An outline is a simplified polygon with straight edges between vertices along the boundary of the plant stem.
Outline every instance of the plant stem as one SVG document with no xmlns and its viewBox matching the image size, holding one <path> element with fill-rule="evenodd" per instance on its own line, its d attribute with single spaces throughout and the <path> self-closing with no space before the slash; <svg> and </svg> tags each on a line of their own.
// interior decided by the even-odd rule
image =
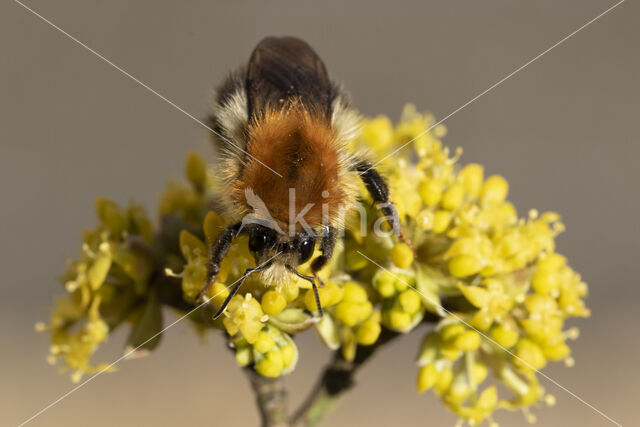
<svg viewBox="0 0 640 427">
<path fill-rule="evenodd" d="M 377 350 L 403 334 L 383 328 L 381 334 L 376 343 L 370 346 L 359 346 L 353 361 L 345 360 L 340 351 L 335 351 L 330 361 L 326 366 L 321 376 L 299 408 L 289 418 L 287 415 L 286 392 L 281 378 L 273 379 L 262 377 L 250 368 L 245 369 L 253 387 L 261 416 L 263 427 L 282 426 L 300 426 L 313 427 L 319 425 L 337 406 L 340 397 L 355 385 L 354 377 L 358 370 L 374 355 Z M 422 321 L 427 324 L 436 321 L 439 317 L 427 313 Z"/>
<path fill-rule="evenodd" d="M 267 378 L 260 375 L 251 369 L 245 369 L 256 397 L 256 402 L 260 412 L 262 427 L 286 427 L 290 425 L 288 421 L 287 410 L 287 395 L 282 378 Z"/>
<path fill-rule="evenodd" d="M 378 348 L 399 336 L 401 334 L 384 329 L 378 340 L 373 346 L 359 346 L 354 361 L 346 361 L 339 351 L 334 352 L 333 358 L 326 367 L 321 377 L 308 396 L 291 418 L 291 426 L 316 426 L 336 408 L 340 396 L 355 385 L 354 376 L 358 370 L 375 352 Z"/>
</svg>

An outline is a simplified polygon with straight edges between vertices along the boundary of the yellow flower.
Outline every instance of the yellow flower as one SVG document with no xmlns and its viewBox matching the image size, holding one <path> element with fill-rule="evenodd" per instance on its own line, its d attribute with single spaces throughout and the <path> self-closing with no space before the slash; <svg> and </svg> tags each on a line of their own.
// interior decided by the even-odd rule
<svg viewBox="0 0 640 427">
<path fill-rule="evenodd" d="M 284 367 L 284 362 L 283 357 L 281 351 L 269 351 L 263 360 L 256 364 L 256 371 L 263 376 L 268 377 L 276 377 L 280 376 Z"/>
<path fill-rule="evenodd" d="M 508 183 L 502 176 L 498 175 L 493 175 L 488 178 L 484 184 L 481 191 L 481 196 L 482 202 L 488 205 L 496 205 L 504 201 L 507 195 L 508 191 Z"/>
<path fill-rule="evenodd" d="M 422 393 L 429 389 L 434 385 L 437 380 L 438 373 L 434 364 L 427 364 L 420 369 L 417 380 L 417 388 L 419 393 Z"/>
<path fill-rule="evenodd" d="M 450 211 L 454 211 L 459 208 L 463 201 L 465 195 L 465 191 L 463 185 L 459 184 L 454 184 L 445 191 L 442 198 L 442 207 Z"/>
<path fill-rule="evenodd" d="M 441 182 L 435 179 L 428 180 L 419 187 L 419 193 L 421 197 L 423 202 L 426 206 L 431 207 L 436 206 L 440 201 L 442 196 L 443 190 L 443 186 Z"/>
<path fill-rule="evenodd" d="M 262 331 L 258 333 L 257 338 L 253 344 L 253 346 L 258 352 L 262 353 L 266 353 L 270 350 L 275 346 L 275 340 L 266 332 Z"/>
<path fill-rule="evenodd" d="M 506 348 L 509 348 L 516 344 L 518 337 L 518 332 L 513 328 L 505 324 L 500 324 L 493 327 L 490 334 L 492 339 L 493 339 L 500 345 Z"/>
<path fill-rule="evenodd" d="M 261 300 L 261 304 L 264 312 L 269 315 L 273 315 L 277 314 L 282 311 L 285 307 L 287 303 L 286 299 L 279 291 L 271 290 L 266 292 L 263 296 Z"/>
<path fill-rule="evenodd" d="M 533 369 L 538 370 L 542 368 L 546 365 L 546 359 L 542 350 L 540 347 L 530 340 L 523 338 L 518 343 L 516 347 L 516 354 L 517 358 L 514 362 L 515 365 L 525 369 Z"/>
<path fill-rule="evenodd" d="M 452 219 L 452 215 L 450 212 L 443 210 L 439 210 L 434 213 L 433 221 L 433 225 L 432 229 L 434 233 L 443 233 L 448 227 Z"/>
<path fill-rule="evenodd" d="M 391 251 L 391 257 L 394 264 L 399 268 L 403 269 L 409 267 L 413 261 L 413 252 L 406 243 L 400 242 L 395 244 Z"/>
<path fill-rule="evenodd" d="M 479 196 L 482 187 L 483 181 L 483 177 L 484 171 L 482 166 L 477 164 L 469 164 L 464 167 L 460 170 L 458 177 L 459 182 L 462 184 L 465 190 L 470 196 L 475 198 Z"/>
<path fill-rule="evenodd" d="M 356 340 L 358 344 L 363 345 L 370 345 L 374 344 L 377 340 L 381 332 L 380 317 L 379 311 L 374 313 L 366 320 L 358 325 L 356 331 Z"/>
<path fill-rule="evenodd" d="M 379 116 L 364 123 L 361 130 L 360 137 L 366 144 L 368 146 L 380 154 L 388 152 L 394 141 L 393 127 L 391 121 L 386 116 Z"/>
<path fill-rule="evenodd" d="M 318 293 L 322 307 L 327 307 L 337 304 L 342 298 L 344 293 L 343 289 L 333 282 L 328 282 L 325 287 L 318 288 Z M 309 288 L 304 295 L 304 303 L 306 308 L 311 312 L 315 312 L 317 308 L 315 297 L 313 290 Z"/>
<path fill-rule="evenodd" d="M 366 292 L 361 286 L 354 282 L 348 282 L 343 287 L 343 296 L 340 302 L 336 305 L 334 313 L 335 318 L 347 326 L 352 327 L 369 317 L 372 312 L 372 304 L 368 300 Z"/>
<path fill-rule="evenodd" d="M 232 298 L 224 314 L 223 324 L 230 336 L 235 336 L 239 331 L 249 344 L 253 344 L 258 338 L 259 333 L 263 326 L 262 319 L 264 314 L 259 302 L 249 294 L 244 295 L 246 296 L 237 295 Z"/>
</svg>

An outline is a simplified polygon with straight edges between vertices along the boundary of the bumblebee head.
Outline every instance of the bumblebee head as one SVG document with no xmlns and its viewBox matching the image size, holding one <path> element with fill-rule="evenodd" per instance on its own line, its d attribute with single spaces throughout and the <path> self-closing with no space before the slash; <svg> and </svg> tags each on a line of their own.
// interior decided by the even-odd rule
<svg viewBox="0 0 640 427">
<path fill-rule="evenodd" d="M 296 266 L 307 262 L 311 257 L 314 251 L 316 240 L 314 234 L 306 231 L 296 232 L 292 237 L 285 233 L 279 232 L 275 229 L 261 224 L 252 224 L 248 231 L 249 237 L 249 249 L 258 263 L 271 257 L 275 257 L 275 261 L 290 266 Z"/>
</svg>

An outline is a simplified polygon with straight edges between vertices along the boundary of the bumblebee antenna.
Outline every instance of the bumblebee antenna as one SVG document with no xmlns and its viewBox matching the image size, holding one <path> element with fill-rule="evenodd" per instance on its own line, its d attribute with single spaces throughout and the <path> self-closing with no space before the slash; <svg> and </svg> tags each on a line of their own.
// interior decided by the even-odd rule
<svg viewBox="0 0 640 427">
<path fill-rule="evenodd" d="M 213 317 L 214 320 L 218 318 L 225 310 L 229 303 L 231 299 L 235 296 L 243 282 L 248 276 L 254 273 L 262 271 L 268 268 L 272 265 L 272 261 L 269 262 L 257 267 L 246 270 L 240 278 L 234 283 L 232 288 L 229 294 Z"/>
<path fill-rule="evenodd" d="M 287 269 L 299 277 L 310 282 L 313 290 L 317 308 L 318 310 L 319 317 L 323 317 L 323 310 L 321 304 L 317 286 L 315 282 L 315 278 L 312 276 L 305 275 L 301 273 L 291 266 L 287 264 L 286 267 Z"/>
</svg>

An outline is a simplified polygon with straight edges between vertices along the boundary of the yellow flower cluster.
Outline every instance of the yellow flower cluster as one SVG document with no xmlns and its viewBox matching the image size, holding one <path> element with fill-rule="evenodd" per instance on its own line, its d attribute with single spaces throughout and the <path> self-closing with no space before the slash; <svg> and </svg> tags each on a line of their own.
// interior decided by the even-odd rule
<svg viewBox="0 0 640 427">
<path fill-rule="evenodd" d="M 346 281 L 339 284 L 331 282 L 324 287 L 336 290 L 329 290 L 330 297 L 328 302 L 334 304 L 329 307 L 317 326 L 317 330 L 324 343 L 331 349 L 341 348 L 342 356 L 347 360 L 354 360 L 358 345 L 368 346 L 376 342 L 381 332 L 380 312 L 374 308 L 364 284 L 353 281 Z M 310 303 L 312 295 L 306 299 Z M 310 291 L 306 291 L 308 296 Z"/>
<path fill-rule="evenodd" d="M 236 359 L 239 366 L 247 366 L 253 363 L 256 371 L 261 375 L 272 378 L 287 374 L 295 369 L 298 358 L 298 349 L 290 336 L 274 326 L 267 325 L 252 337 L 254 341 L 250 341 L 245 337 L 232 341 L 232 345 L 236 350 Z"/>
<path fill-rule="evenodd" d="M 78 382 L 84 374 L 97 372 L 108 367 L 106 363 L 93 365 L 89 360 L 100 343 L 106 340 L 110 332 L 126 319 L 125 312 L 138 301 L 146 298 L 148 278 L 152 270 L 151 261 L 143 249 L 154 238 L 151 225 L 143 209 L 134 203 L 125 211 L 111 201 L 99 198 L 96 203 L 96 211 L 100 224 L 95 230 L 84 232 L 82 250 L 78 259 L 70 263 L 61 280 L 67 292 L 67 298 L 60 298 L 53 309 L 49 324 L 39 323 L 35 327 L 41 331 L 49 331 L 51 339 L 49 362 L 54 365 L 60 358 L 63 362 L 61 370 L 71 369 L 73 382 Z M 132 310 L 132 320 L 137 314 Z"/>
<path fill-rule="evenodd" d="M 271 378 L 293 371 L 299 355 L 292 336 L 314 327 L 323 342 L 347 360 L 354 360 L 360 346 L 375 346 L 383 330 L 406 334 L 425 321 L 436 324 L 424 339 L 419 357 L 418 391 L 432 389 L 460 419 L 474 425 L 490 419 L 495 409 L 524 409 L 543 401 L 554 402 L 537 381 L 536 372 L 552 360 L 573 364 L 567 340 L 577 338 L 577 329 L 564 327 L 567 318 L 590 315 L 583 302 L 588 287 L 555 250 L 555 237 L 564 229 L 557 214 L 532 211 L 523 219 L 518 217 L 515 207 L 507 200 L 508 182 L 498 174 L 486 177 L 482 166 L 475 164 L 458 167 L 459 149 L 453 156 L 441 141 L 447 129 L 409 105 L 395 127 L 386 116 L 366 120 L 351 149 L 364 149 L 383 159 L 378 167 L 386 177 L 411 247 L 387 234 L 375 233 L 380 216 L 362 185 L 361 194 L 367 218 L 363 228 L 359 212 L 348 218 L 346 235 L 329 265 L 320 274 L 326 285 L 318 290 L 325 316 L 317 320 L 315 299 L 309 283 L 296 277 L 278 287 L 249 276 L 222 316 L 213 322 L 210 317 L 229 294 L 229 287 L 255 264 L 243 235 L 234 242 L 208 295 L 210 306 L 189 318 L 198 328 L 211 327 L 225 331 L 238 364 Z M 53 360 L 61 356 L 77 376 L 103 367 L 89 365 L 90 356 L 115 327 L 125 321 L 133 323 L 128 346 L 151 350 L 158 340 L 146 341 L 161 329 L 160 305 L 169 305 L 182 311 L 195 306 L 195 297 L 205 284 L 209 247 L 226 225 L 216 206 L 216 174 L 198 155 L 190 153 L 186 162 L 187 185 L 172 181 L 159 201 L 159 225 L 155 231 L 140 208 L 134 205 L 125 211 L 105 199 L 98 202 L 99 228 L 86 234 L 82 254 L 63 279 L 69 297 L 57 303 L 49 325 L 38 326 L 51 331 Z M 299 267 L 301 272 L 309 275 L 309 263 Z M 166 299 L 177 290 L 180 301 Z"/>
<path fill-rule="evenodd" d="M 414 140 L 412 150 L 408 147 L 382 163 L 391 170 L 390 184 L 410 238 L 416 247 L 417 259 L 402 244 L 388 245 L 387 270 L 380 270 L 372 276 L 374 286 L 383 298 L 383 323 L 391 329 L 405 331 L 418 323 L 409 317 L 411 303 L 402 303 L 403 289 L 408 285 L 421 292 L 425 309 L 443 318 L 435 329 L 426 336 L 419 359 L 418 390 L 422 392 L 431 388 L 442 397 L 445 404 L 472 426 L 490 418 L 495 408 L 524 409 L 542 400 L 545 395 L 534 374 L 549 361 L 564 360 L 567 365 L 573 364 L 566 340 L 577 336 L 577 328 L 565 329 L 564 322 L 569 317 L 590 315 L 583 302 L 588 288 L 555 250 L 554 238 L 564 229 L 557 214 L 531 211 L 527 219 L 519 219 L 513 205 L 507 199 L 508 183 L 502 176 L 494 175 L 485 179 L 482 166 L 473 163 L 458 169 L 456 164 L 459 153 L 452 157 L 438 139 L 445 131 L 428 130 L 435 124 L 432 117 L 419 114 L 410 106 L 404 111 L 400 126 L 393 128 L 387 120 L 377 119 L 367 123 L 364 145 L 373 147 L 381 153 L 392 151 L 409 140 Z M 490 373 L 512 393 L 510 397 L 501 397 L 495 386 L 481 386 Z M 451 308 L 446 310 L 439 305 L 441 296 L 446 296 Z M 385 254 L 378 249 L 376 253 L 380 263 L 384 264 Z M 372 252 L 366 244 L 359 249 L 365 253 Z M 544 400 L 551 402 L 554 397 L 547 395 Z M 406 167 L 412 160 L 416 167 Z M 385 321 L 385 307 L 393 307 L 387 312 Z"/>
<path fill-rule="evenodd" d="M 405 274 L 400 270 L 386 270 L 380 269 L 374 276 L 372 281 L 374 287 L 378 292 L 382 300 L 382 314 L 383 324 L 389 329 L 400 332 L 407 332 L 420 323 L 424 315 L 425 308 L 423 307 L 421 295 L 416 291 L 416 280 L 415 276 Z"/>
</svg>

